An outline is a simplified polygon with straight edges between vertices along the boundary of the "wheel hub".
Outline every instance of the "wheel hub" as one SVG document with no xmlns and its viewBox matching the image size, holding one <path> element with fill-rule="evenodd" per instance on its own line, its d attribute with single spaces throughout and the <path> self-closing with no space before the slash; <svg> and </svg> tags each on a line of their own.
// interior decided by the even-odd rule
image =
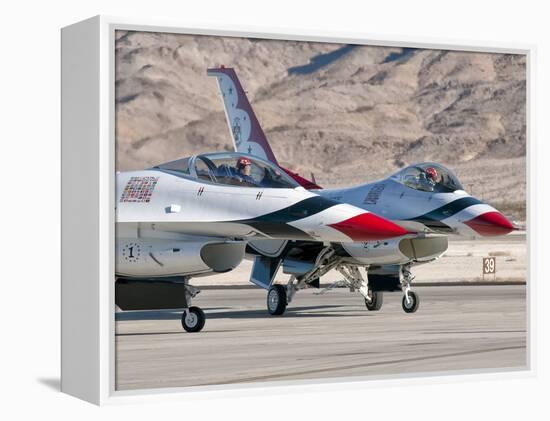
<svg viewBox="0 0 550 421">
<path fill-rule="evenodd" d="M 269 299 L 268 301 L 270 310 L 274 311 L 277 307 L 279 302 L 279 298 L 277 293 L 275 290 L 271 290 L 269 293 Z"/>
<path fill-rule="evenodd" d="M 185 318 L 185 322 L 189 327 L 193 327 L 197 325 L 198 321 L 198 317 L 193 313 L 192 312 L 188 312 Z"/>
</svg>

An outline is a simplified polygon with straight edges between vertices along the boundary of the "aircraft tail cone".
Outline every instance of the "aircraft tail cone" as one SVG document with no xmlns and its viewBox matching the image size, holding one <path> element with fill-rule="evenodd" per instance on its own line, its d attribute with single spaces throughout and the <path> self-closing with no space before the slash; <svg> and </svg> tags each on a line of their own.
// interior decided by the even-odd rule
<svg viewBox="0 0 550 421">
<path fill-rule="evenodd" d="M 340 231 L 355 241 L 366 241 L 381 240 L 405 235 L 410 232 L 396 224 L 384 218 L 378 216 L 372 213 L 363 213 L 343 221 L 334 224 L 330 224 L 329 226 Z"/>
<path fill-rule="evenodd" d="M 516 229 L 511 222 L 503 215 L 500 212 L 494 211 L 484 213 L 468 221 L 463 222 L 479 234 L 483 236 L 494 236 L 505 235 Z"/>
</svg>

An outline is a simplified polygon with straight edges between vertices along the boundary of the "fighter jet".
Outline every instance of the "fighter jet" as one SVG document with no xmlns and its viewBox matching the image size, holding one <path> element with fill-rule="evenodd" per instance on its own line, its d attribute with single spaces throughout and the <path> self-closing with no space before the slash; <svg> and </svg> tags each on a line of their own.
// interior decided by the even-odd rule
<svg viewBox="0 0 550 421">
<path fill-rule="evenodd" d="M 117 305 L 123 309 L 142 309 L 135 301 L 136 296 L 143 300 L 156 301 L 155 308 L 159 308 L 159 288 L 164 291 L 165 298 L 160 307 L 184 307 L 181 326 L 189 332 L 200 331 L 206 322 L 204 312 L 190 303 L 200 290 L 188 284 L 191 278 L 226 272 L 238 266 L 244 258 L 247 243 L 252 240 L 262 239 L 270 241 L 292 240 L 345 243 L 359 241 L 383 240 L 407 234 L 407 230 L 370 212 L 320 196 L 303 188 L 293 179 L 273 164 L 257 157 L 241 153 L 214 153 L 197 155 L 162 164 L 145 170 L 117 173 L 116 248 Z M 153 291 L 154 281 L 164 281 Z"/>
<path fill-rule="evenodd" d="M 350 204 L 388 218 L 408 231 L 418 233 L 386 240 L 323 244 L 299 241 L 264 242 L 256 240 L 248 244 L 247 251 L 255 258 L 250 281 L 268 290 L 267 307 L 270 314 L 277 315 L 283 314 L 287 305 L 297 291 L 308 286 L 319 286 L 319 277 L 334 269 L 344 275 L 343 283 L 353 291 L 358 290 L 363 295 L 368 311 L 381 309 L 384 291 L 403 291 L 402 308 L 407 313 L 415 312 L 419 304 L 418 295 L 411 290 L 412 266 L 437 260 L 447 249 L 449 234 L 472 236 L 487 236 L 506 235 L 515 229 L 512 223 L 497 210 L 466 193 L 461 183 L 452 171 L 437 163 L 428 162 L 411 165 L 384 179 L 343 189 L 323 189 L 318 185 L 279 165 L 234 69 L 222 67 L 207 69 L 207 74 L 217 79 L 234 145 L 236 151 L 244 151 L 264 158 L 275 164 L 301 185 L 325 198 Z M 287 286 L 272 283 L 280 266 L 290 277 Z M 366 272 L 366 278 L 359 270 Z"/>
</svg>

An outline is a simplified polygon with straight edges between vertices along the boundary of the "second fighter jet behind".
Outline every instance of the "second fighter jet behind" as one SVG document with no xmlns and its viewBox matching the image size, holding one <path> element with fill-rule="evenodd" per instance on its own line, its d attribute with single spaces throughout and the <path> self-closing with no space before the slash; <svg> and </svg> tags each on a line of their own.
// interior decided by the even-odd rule
<svg viewBox="0 0 550 421">
<path fill-rule="evenodd" d="M 236 151 L 244 151 L 267 159 L 303 186 L 325 198 L 352 205 L 388 218 L 408 231 L 414 233 L 383 241 L 360 241 L 353 243 L 339 243 L 323 244 L 299 241 L 278 243 L 258 241 L 251 242 L 247 250 L 255 259 L 250 281 L 269 290 L 267 303 L 270 314 L 281 315 L 297 291 L 309 286 L 319 286 L 320 277 L 334 269 L 344 276 L 343 284 L 363 295 L 368 310 L 381 309 L 383 291 L 403 291 L 402 309 L 408 313 L 416 312 L 419 302 L 418 295 L 411 290 L 412 275 L 411 268 L 415 265 L 431 262 L 444 254 L 448 245 L 447 237 L 451 234 L 470 236 L 493 236 L 506 235 L 515 229 L 512 223 L 498 210 L 468 194 L 452 171 L 439 163 L 427 162 L 413 164 L 382 180 L 338 189 L 325 189 L 291 171 L 280 166 L 271 148 L 234 69 L 222 67 L 208 69 L 207 74 L 216 78 Z M 273 281 L 280 266 L 290 277 L 286 287 Z M 377 165 L 372 160 L 366 159 L 368 165 Z M 360 269 L 364 269 L 366 280 Z"/>
</svg>

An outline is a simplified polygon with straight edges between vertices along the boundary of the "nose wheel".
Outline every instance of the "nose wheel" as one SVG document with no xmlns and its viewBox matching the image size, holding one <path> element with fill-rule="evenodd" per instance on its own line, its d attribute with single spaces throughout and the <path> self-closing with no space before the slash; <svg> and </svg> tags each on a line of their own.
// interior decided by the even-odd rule
<svg viewBox="0 0 550 421">
<path fill-rule="evenodd" d="M 202 330 L 205 324 L 206 318 L 205 314 L 200 308 L 195 306 L 191 306 L 183 312 L 181 322 L 184 329 L 188 332 L 198 332 Z"/>
<path fill-rule="evenodd" d="M 274 315 L 281 315 L 285 312 L 287 305 L 287 298 L 286 289 L 283 285 L 277 284 L 273 284 L 270 288 L 267 295 L 267 307 L 269 314 Z"/>
<path fill-rule="evenodd" d="M 407 292 L 409 293 L 404 294 L 402 301 L 402 306 L 403 310 L 407 313 L 412 313 L 416 312 L 419 306 L 419 301 L 420 301 L 418 296 L 415 292 L 411 291 Z"/>
<path fill-rule="evenodd" d="M 184 277 L 183 282 L 185 286 L 185 302 L 186 307 L 182 313 L 181 322 L 183 329 L 188 332 L 198 332 L 202 330 L 205 324 L 206 318 L 205 314 L 199 307 L 191 305 L 193 299 L 200 291 L 199 289 L 193 286 L 189 285 L 189 277 Z"/>
</svg>

